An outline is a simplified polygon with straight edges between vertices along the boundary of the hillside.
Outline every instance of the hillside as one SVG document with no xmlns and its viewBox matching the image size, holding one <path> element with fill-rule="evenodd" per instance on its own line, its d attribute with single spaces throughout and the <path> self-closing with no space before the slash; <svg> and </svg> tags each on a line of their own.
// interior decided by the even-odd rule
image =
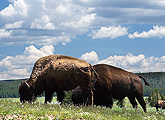
<svg viewBox="0 0 165 120">
<path fill-rule="evenodd" d="M 20 79 L 18 80 L 6 80 L 0 81 L 0 98 L 18 98 L 19 97 L 18 88 L 21 83 L 21 81 L 25 81 L 27 79 Z"/>
<path fill-rule="evenodd" d="M 148 96 L 155 88 L 158 88 L 160 93 L 163 93 L 161 94 L 165 95 L 165 72 L 151 72 L 149 73 L 137 73 L 137 75 L 140 75 L 146 78 L 149 83 L 150 83 L 151 87 L 145 86 L 144 84 L 144 96 Z M 21 83 L 21 81 L 25 81 L 27 79 L 22 79 L 18 80 L 8 80 L 0 81 L 0 98 L 18 98 L 19 96 L 18 92 L 18 88 Z"/>
<path fill-rule="evenodd" d="M 156 88 L 158 88 L 159 92 L 164 95 L 165 95 L 165 72 L 150 72 L 148 73 L 137 73 L 137 75 L 141 75 L 142 76 L 148 81 L 151 86 L 152 87 L 145 86 L 144 84 L 144 95 L 147 96 L 152 92 L 150 91 L 152 91 Z"/>
</svg>

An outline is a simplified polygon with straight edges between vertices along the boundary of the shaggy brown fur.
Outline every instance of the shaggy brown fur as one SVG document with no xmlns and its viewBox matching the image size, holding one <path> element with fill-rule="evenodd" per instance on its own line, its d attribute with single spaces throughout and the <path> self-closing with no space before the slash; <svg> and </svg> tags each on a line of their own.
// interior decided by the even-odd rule
<svg viewBox="0 0 165 120">
<path fill-rule="evenodd" d="M 158 108 L 165 109 L 165 101 L 161 100 L 158 100 L 157 104 L 155 106 L 158 112 Z"/>
<path fill-rule="evenodd" d="M 20 101 L 31 101 L 33 96 L 35 97 L 45 91 L 45 103 L 50 102 L 51 102 L 54 91 L 55 92 L 57 93 L 58 102 L 59 100 L 61 103 L 64 97 L 64 91 L 72 90 L 78 86 L 81 86 L 86 96 L 91 92 L 87 91 L 92 89 L 93 84 L 92 80 L 96 79 L 97 78 L 97 74 L 93 68 L 90 64 L 83 60 L 80 60 L 76 58 L 68 56 L 58 55 L 51 55 L 49 56 L 40 58 L 35 64 L 32 71 L 30 78 L 27 81 L 20 85 L 19 89 L 20 97 Z"/>
<path fill-rule="evenodd" d="M 113 102 L 112 98 L 114 98 L 120 100 L 124 99 L 127 96 L 129 99 L 131 103 L 134 108 L 137 108 L 137 104 L 138 105 L 135 99 L 136 98 L 142 107 L 145 112 L 146 112 L 146 104 L 143 98 L 143 87 L 142 82 L 140 78 L 142 78 L 145 82 L 146 85 L 149 85 L 145 79 L 141 76 L 140 77 L 130 72 L 128 72 L 119 68 L 113 67 L 115 66 L 111 66 L 104 64 L 97 64 L 99 65 L 94 65 L 93 68 L 95 69 L 99 76 L 99 78 L 97 82 L 95 84 L 94 99 L 94 104 L 99 105 L 103 105 L 111 108 L 113 106 Z M 77 100 L 73 98 L 77 98 L 78 95 L 76 95 L 81 93 L 81 91 L 74 90 L 73 94 L 72 95 L 73 103 L 74 101 L 78 102 L 82 100 L 79 99 Z"/>
</svg>

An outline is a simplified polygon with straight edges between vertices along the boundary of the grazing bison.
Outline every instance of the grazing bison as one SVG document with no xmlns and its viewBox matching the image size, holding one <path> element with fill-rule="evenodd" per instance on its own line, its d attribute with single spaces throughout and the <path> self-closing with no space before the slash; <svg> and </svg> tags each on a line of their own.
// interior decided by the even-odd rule
<svg viewBox="0 0 165 120">
<path fill-rule="evenodd" d="M 72 96 L 72 102 L 75 104 L 73 105 L 78 105 L 78 106 L 83 104 L 83 91 L 81 87 L 80 86 L 76 87 L 73 91 L 72 89 L 72 94 L 71 98 Z M 94 96 L 95 98 L 95 94 L 94 92 Z M 94 100 L 95 100 L 95 99 L 94 98 Z M 95 105 L 95 102 L 94 103 Z"/>
<path fill-rule="evenodd" d="M 78 86 L 81 86 L 85 95 L 91 96 L 91 94 L 88 90 L 92 90 L 94 82 L 97 80 L 97 74 L 91 65 L 85 61 L 73 57 L 60 55 L 51 55 L 49 56 L 43 57 L 37 60 L 33 68 L 30 78 L 26 81 L 20 85 L 19 89 L 20 99 L 21 102 L 28 101 L 32 101 L 37 95 L 42 94 L 44 90 L 45 92 L 45 103 L 50 102 L 51 102 L 53 95 L 54 92 L 58 93 L 57 94 L 57 98 L 59 102 L 63 102 L 62 101 L 64 97 L 64 91 L 72 90 Z"/>
<path fill-rule="evenodd" d="M 165 109 L 165 101 L 161 100 L 158 100 L 157 104 L 155 106 L 158 112 L 158 108 Z"/>
<path fill-rule="evenodd" d="M 94 94 L 94 104 L 97 105 L 101 105 L 112 108 L 111 107 L 113 106 L 113 98 L 117 99 L 121 101 L 123 99 L 127 96 L 133 107 L 133 108 L 137 108 L 137 104 L 138 105 L 135 99 L 136 98 L 142 107 L 145 113 L 146 111 L 146 104 L 143 98 L 143 87 L 141 79 L 143 79 L 146 85 L 150 86 L 149 85 L 145 79 L 141 76 L 138 76 L 130 72 L 128 72 L 119 68 L 111 66 L 104 64 L 97 64 L 99 65 L 94 65 L 93 67 L 99 76 L 99 78 L 95 84 L 94 89 L 95 87 Z M 73 90 L 72 97 L 72 99 L 75 104 L 83 102 L 82 101 L 82 97 L 80 100 L 80 96 L 82 96 L 82 92 L 84 91 L 78 90 L 82 88 L 75 88 L 77 89 Z"/>
</svg>

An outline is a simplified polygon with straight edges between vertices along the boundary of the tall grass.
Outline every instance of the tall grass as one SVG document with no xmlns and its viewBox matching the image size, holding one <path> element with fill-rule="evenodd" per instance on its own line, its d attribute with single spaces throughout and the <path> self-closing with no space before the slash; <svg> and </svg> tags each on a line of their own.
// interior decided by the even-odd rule
<svg viewBox="0 0 165 120">
<path fill-rule="evenodd" d="M 19 102 L 19 99 L 3 98 L 5 99 L 0 99 L 0 119 L 32 119 L 30 120 L 36 119 L 34 120 L 41 119 L 45 120 L 60 119 L 89 119 L 93 120 L 97 119 L 104 120 L 142 120 L 140 119 L 147 120 L 165 120 L 165 110 L 159 110 L 159 112 L 157 112 L 155 108 L 150 108 L 152 107 L 147 106 L 147 113 L 144 113 L 141 107 L 139 105 L 137 110 L 133 109 L 131 105 L 127 101 L 124 108 L 120 108 L 115 105 L 114 105 L 112 109 L 111 109 L 104 107 L 97 106 L 91 107 L 84 107 L 80 106 L 80 107 L 68 104 L 63 105 L 55 104 L 49 104 L 45 105 L 43 102 L 45 98 L 40 98 L 36 101 L 38 102 L 29 103 L 25 103 L 23 104 Z M 58 102 L 56 100 L 52 102 L 54 103 Z"/>
</svg>

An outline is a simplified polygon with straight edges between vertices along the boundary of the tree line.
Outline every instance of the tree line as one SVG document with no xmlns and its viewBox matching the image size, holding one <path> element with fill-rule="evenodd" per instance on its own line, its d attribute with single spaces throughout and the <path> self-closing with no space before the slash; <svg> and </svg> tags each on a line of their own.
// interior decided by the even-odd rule
<svg viewBox="0 0 165 120">
<path fill-rule="evenodd" d="M 158 90 L 160 93 L 161 94 L 165 95 L 165 72 L 151 72 L 147 73 L 137 73 L 137 75 L 141 75 L 142 76 L 149 82 L 150 86 L 150 87 L 147 86 L 143 84 L 144 96 L 148 96 L 156 89 L 154 88 L 158 88 Z"/>
<path fill-rule="evenodd" d="M 165 95 L 165 72 L 150 72 L 148 73 L 137 73 L 137 75 L 140 75 L 146 78 L 146 80 L 150 83 L 151 87 L 150 87 L 143 85 L 144 91 L 144 96 L 148 96 L 156 89 L 154 88 L 158 88 L 158 92 L 159 90 L 160 94 Z M 19 96 L 18 90 L 19 86 L 21 83 L 21 81 L 24 81 L 28 79 L 20 79 L 18 80 L 6 80 L 0 81 L 0 98 L 18 98 Z"/>
<path fill-rule="evenodd" d="M 0 98 L 18 98 L 19 97 L 18 88 L 21 82 L 21 81 L 25 81 L 27 79 L 23 79 L 21 80 L 6 80 L 0 81 Z"/>
</svg>

